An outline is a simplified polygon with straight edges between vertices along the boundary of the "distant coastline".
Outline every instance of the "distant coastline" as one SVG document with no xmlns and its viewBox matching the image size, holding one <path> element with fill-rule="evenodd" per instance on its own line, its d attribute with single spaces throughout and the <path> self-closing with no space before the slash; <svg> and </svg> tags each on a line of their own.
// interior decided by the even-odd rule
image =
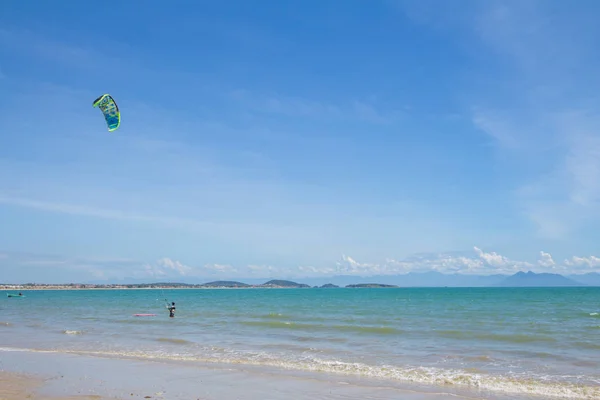
<svg viewBox="0 0 600 400">
<path fill-rule="evenodd" d="M 220 280 L 202 283 L 162 282 L 141 282 L 103 283 L 98 282 L 82 283 L 0 283 L 0 290 L 63 290 L 86 289 L 100 290 L 105 289 L 230 289 L 301 288 L 311 289 L 358 288 L 407 288 L 444 287 L 448 288 L 473 287 L 600 287 L 600 274 L 595 272 L 578 275 L 563 276 L 559 274 L 529 272 L 518 272 L 512 275 L 503 275 L 499 274 L 487 276 L 451 274 L 444 274 L 437 272 L 415 273 L 411 272 L 404 275 L 381 275 L 369 277 L 345 276 L 334 276 L 317 280 L 309 278 L 305 278 L 311 285 L 288 280 L 276 279 L 269 280 L 263 283 L 255 279 L 253 284 L 228 280 Z"/>
<path fill-rule="evenodd" d="M 261 284 L 247 284 L 242 282 L 230 281 L 217 281 L 200 284 L 172 283 L 164 282 L 158 283 L 136 284 L 80 284 L 76 283 L 64 284 L 38 284 L 34 283 L 18 284 L 0 284 L 0 290 L 76 290 L 74 289 L 89 290 L 124 289 L 138 290 L 157 289 L 253 289 L 276 288 L 339 288 L 339 286 L 331 284 L 327 284 L 319 286 L 313 286 L 286 280 L 272 280 Z M 369 283 L 365 284 L 354 284 L 344 286 L 347 288 L 385 288 L 398 287 L 400 286 L 374 283 Z"/>
<path fill-rule="evenodd" d="M 126 289 L 136 290 L 159 289 L 287 289 L 331 289 L 341 287 L 330 283 L 319 286 L 312 286 L 291 281 L 281 280 L 272 280 L 261 284 L 251 285 L 243 282 L 227 281 L 216 281 L 199 284 L 177 283 L 162 282 L 156 283 L 120 284 L 85 284 L 79 283 L 57 284 L 34 283 L 16 284 L 0 284 L 0 290 L 69 290 L 82 289 L 89 290 Z M 388 285 L 377 283 L 367 283 L 363 284 L 346 285 L 345 288 L 385 288 L 400 287 L 396 285 Z"/>
<path fill-rule="evenodd" d="M 313 285 L 280 279 L 272 279 L 263 283 L 255 279 L 253 284 L 228 280 L 223 280 L 201 283 L 163 282 L 134 282 L 110 283 L 91 282 L 87 283 L 0 283 L 0 290 L 101 290 L 124 289 L 142 290 L 147 289 L 326 289 L 345 288 L 350 289 L 373 288 L 419 288 L 436 287 L 440 288 L 485 287 L 493 288 L 508 287 L 528 287 L 532 288 L 553 287 L 600 287 L 600 274 L 595 272 L 578 275 L 563 276 L 559 274 L 539 273 L 529 272 L 518 272 L 512 275 L 493 275 L 487 276 L 451 274 L 451 275 L 435 272 L 415 273 L 411 272 L 404 275 L 380 275 L 368 277 L 350 276 L 336 276 L 318 279 L 304 278 Z"/>
</svg>

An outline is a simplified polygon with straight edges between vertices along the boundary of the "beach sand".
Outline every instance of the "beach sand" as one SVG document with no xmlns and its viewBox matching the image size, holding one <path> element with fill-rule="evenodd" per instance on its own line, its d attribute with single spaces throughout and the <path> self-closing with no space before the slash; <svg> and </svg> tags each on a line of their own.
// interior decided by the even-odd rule
<svg viewBox="0 0 600 400">
<path fill-rule="evenodd" d="M 113 399 L 226 400 L 230 399 L 257 400 L 269 399 L 276 400 L 342 400 L 364 399 L 377 400 L 404 399 L 409 400 L 483 399 L 490 397 L 452 395 L 441 390 L 436 393 L 431 391 L 393 387 L 378 381 L 350 380 L 343 376 L 300 374 L 294 372 L 230 365 L 206 365 L 156 362 L 131 359 L 115 359 L 59 353 L 35 353 L 3 351 L 0 355 L 1 368 L 0 399 L 5 400 L 29 399 L 52 400 L 96 400 Z"/>
<path fill-rule="evenodd" d="M 102 397 L 94 395 L 80 395 L 63 397 L 43 396 L 39 396 L 38 389 L 44 385 L 44 380 L 38 377 L 21 374 L 12 373 L 3 371 L 5 372 L 0 372 L 0 400 L 20 400 L 27 399 L 50 400 L 104 400 Z"/>
</svg>

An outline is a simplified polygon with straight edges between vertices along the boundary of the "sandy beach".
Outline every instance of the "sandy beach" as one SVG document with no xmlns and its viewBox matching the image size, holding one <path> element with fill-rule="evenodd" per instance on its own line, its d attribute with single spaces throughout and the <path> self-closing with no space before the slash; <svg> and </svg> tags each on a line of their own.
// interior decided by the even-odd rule
<svg viewBox="0 0 600 400">
<path fill-rule="evenodd" d="M 27 399 L 50 400 L 102 400 L 102 397 L 94 395 L 85 395 L 63 396 L 58 397 L 50 396 L 42 396 L 37 392 L 44 384 L 44 380 L 38 377 L 1 371 L 0 374 L 0 400 L 18 400 Z"/>
</svg>

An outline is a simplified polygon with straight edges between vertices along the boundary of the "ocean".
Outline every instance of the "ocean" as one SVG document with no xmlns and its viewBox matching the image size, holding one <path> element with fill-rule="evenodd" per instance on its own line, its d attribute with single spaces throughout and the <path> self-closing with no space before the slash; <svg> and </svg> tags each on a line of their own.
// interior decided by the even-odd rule
<svg viewBox="0 0 600 400">
<path fill-rule="evenodd" d="M 25 298 L 10 298 L 0 292 L 0 362 L 2 351 L 15 351 L 71 353 L 100 357 L 146 359 L 156 361 L 187 363 L 213 363 L 265 367 L 293 373 L 330 374 L 377 381 L 379 385 L 417 385 L 447 392 L 473 393 L 486 398 L 549 398 L 600 399 L 600 288 L 435 288 L 243 289 L 52 290 L 24 291 Z M 176 317 L 169 319 L 164 300 L 176 302 Z M 134 317 L 134 313 L 156 313 L 155 317 Z"/>
</svg>

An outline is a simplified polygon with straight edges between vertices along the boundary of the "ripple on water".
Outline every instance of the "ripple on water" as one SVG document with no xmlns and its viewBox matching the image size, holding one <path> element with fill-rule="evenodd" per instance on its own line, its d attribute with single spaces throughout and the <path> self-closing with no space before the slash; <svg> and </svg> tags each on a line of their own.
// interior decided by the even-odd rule
<svg viewBox="0 0 600 400">
<path fill-rule="evenodd" d="M 393 327 L 356 325 L 332 325 L 318 324 L 300 323 L 289 321 L 241 321 L 240 324 L 250 326 L 278 329 L 283 329 L 303 331 L 318 331 L 343 332 L 368 333 L 386 335 L 401 334 L 403 331 Z"/>
</svg>

